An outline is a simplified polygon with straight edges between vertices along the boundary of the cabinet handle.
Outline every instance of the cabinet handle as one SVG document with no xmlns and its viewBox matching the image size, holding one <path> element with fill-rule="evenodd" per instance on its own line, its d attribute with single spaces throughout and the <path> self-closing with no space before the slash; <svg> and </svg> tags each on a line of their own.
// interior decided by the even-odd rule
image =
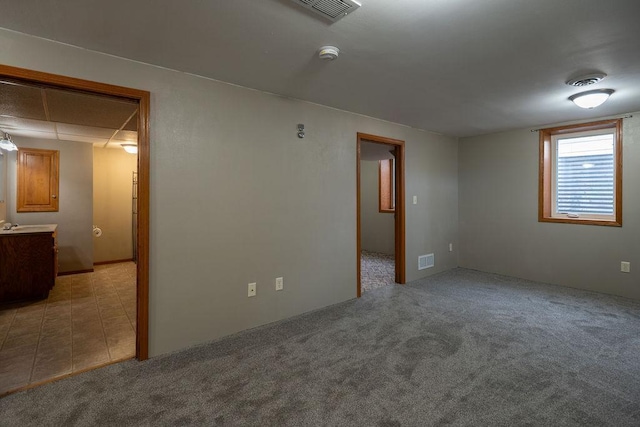
<svg viewBox="0 0 640 427">
<path fill-rule="evenodd" d="M 56 195 L 52 195 L 52 198 L 55 199 L 58 197 Z"/>
</svg>

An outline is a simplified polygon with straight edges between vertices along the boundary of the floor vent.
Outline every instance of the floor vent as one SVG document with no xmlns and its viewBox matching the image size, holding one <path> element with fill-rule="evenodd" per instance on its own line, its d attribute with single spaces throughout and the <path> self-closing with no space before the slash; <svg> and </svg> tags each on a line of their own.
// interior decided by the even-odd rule
<svg viewBox="0 0 640 427">
<path fill-rule="evenodd" d="M 426 254 L 428 255 L 423 255 L 418 257 L 418 268 L 419 270 L 423 270 L 429 268 L 434 267 L 434 254 Z"/>
<path fill-rule="evenodd" d="M 336 22 L 348 14 L 352 12 L 361 6 L 360 3 L 353 0 L 291 0 L 296 3 L 324 17 L 332 22 Z"/>
</svg>

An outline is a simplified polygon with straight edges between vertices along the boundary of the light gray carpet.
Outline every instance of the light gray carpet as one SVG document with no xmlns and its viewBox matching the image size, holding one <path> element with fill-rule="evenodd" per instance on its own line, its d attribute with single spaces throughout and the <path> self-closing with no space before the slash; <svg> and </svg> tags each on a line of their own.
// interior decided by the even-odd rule
<svg viewBox="0 0 640 427">
<path fill-rule="evenodd" d="M 478 426 L 549 425 L 640 426 L 640 302 L 461 269 L 457 269 L 405 286 L 388 286 L 366 293 L 362 298 L 215 342 L 141 363 L 132 360 L 0 399 L 0 425 L 190 425 L 401 426 L 460 425 Z"/>
</svg>

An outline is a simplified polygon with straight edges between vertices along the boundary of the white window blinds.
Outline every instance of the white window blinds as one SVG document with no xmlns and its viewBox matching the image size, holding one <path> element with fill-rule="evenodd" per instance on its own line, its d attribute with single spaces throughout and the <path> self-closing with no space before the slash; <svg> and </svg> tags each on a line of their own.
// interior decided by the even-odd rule
<svg viewBox="0 0 640 427">
<path fill-rule="evenodd" d="M 614 167 L 614 137 L 613 133 L 606 134 L 565 138 L 559 136 L 556 142 L 556 167 L 555 192 L 556 212 L 560 214 L 579 214 L 612 215 L 614 211 Z"/>
</svg>

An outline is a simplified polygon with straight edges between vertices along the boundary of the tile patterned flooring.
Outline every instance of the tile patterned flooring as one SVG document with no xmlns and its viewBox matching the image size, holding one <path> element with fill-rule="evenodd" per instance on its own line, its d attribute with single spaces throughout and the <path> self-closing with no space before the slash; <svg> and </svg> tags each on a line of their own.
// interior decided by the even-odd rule
<svg viewBox="0 0 640 427">
<path fill-rule="evenodd" d="M 362 250 L 361 257 L 361 288 L 363 292 L 369 291 L 384 286 L 395 284 L 395 256 L 386 254 Z"/>
<path fill-rule="evenodd" d="M 0 395 L 33 384 L 105 364 L 130 358 L 135 355 L 136 304 L 136 268 L 133 262 L 95 266 L 95 272 L 57 277 L 55 286 L 46 300 L 0 305 Z"/>
</svg>

